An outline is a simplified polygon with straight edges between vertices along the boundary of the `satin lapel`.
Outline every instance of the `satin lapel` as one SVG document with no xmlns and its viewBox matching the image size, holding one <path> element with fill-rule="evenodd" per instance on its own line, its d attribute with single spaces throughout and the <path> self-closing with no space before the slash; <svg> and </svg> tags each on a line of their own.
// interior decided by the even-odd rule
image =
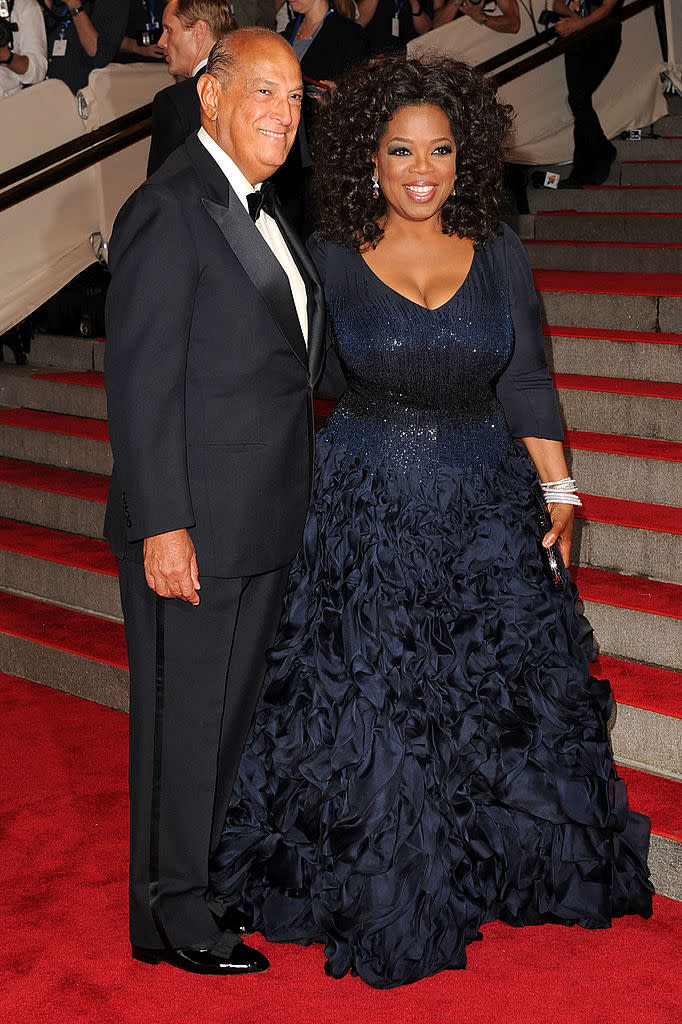
<svg viewBox="0 0 682 1024">
<path fill-rule="evenodd" d="M 323 289 L 316 267 L 305 246 L 283 216 L 279 202 L 276 203 L 275 218 L 305 282 L 308 299 L 308 337 L 307 356 L 311 380 L 314 385 L 321 373 L 323 366 L 326 325 L 326 308 Z"/>
<path fill-rule="evenodd" d="M 228 182 L 213 159 L 195 136 L 191 136 L 186 144 L 192 160 L 202 180 L 208 187 L 208 196 L 201 199 L 203 206 L 219 228 L 229 246 L 255 287 L 261 295 L 285 339 L 304 366 L 308 367 L 308 355 L 287 276 L 267 244 L 254 225 L 245 209 L 233 194 Z"/>
</svg>

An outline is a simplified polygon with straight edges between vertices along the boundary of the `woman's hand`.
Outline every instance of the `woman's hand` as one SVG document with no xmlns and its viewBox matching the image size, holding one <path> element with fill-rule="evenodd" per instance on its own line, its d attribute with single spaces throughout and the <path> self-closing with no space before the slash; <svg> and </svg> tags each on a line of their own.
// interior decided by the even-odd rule
<svg viewBox="0 0 682 1024">
<path fill-rule="evenodd" d="M 548 548 L 557 543 L 565 566 L 568 567 L 570 563 L 572 533 L 575 514 L 575 505 L 560 503 L 553 503 L 547 506 L 552 522 L 552 528 L 543 538 L 542 542 L 543 546 Z"/>
<path fill-rule="evenodd" d="M 576 16 L 574 17 L 567 17 L 563 18 L 555 24 L 555 29 L 558 35 L 564 38 L 580 30 L 582 26 L 582 19 Z"/>
</svg>

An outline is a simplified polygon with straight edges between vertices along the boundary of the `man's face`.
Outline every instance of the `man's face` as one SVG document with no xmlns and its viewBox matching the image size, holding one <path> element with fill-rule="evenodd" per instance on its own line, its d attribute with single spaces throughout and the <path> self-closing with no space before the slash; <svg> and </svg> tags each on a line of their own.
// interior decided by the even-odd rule
<svg viewBox="0 0 682 1024">
<path fill-rule="evenodd" d="M 283 164 L 294 140 L 300 117 L 303 89 L 300 67 L 291 46 L 276 40 L 264 42 L 251 40 L 240 49 L 238 67 L 226 89 L 219 86 L 217 96 L 217 117 L 214 123 L 216 141 L 233 160 L 248 180 L 254 185 L 264 180 Z"/>
<path fill-rule="evenodd" d="M 163 31 L 158 43 L 159 48 L 163 50 L 170 74 L 190 77 L 197 61 L 197 41 L 193 29 L 185 27 L 176 15 L 177 5 L 177 0 L 170 0 L 164 10 L 162 21 Z"/>
</svg>

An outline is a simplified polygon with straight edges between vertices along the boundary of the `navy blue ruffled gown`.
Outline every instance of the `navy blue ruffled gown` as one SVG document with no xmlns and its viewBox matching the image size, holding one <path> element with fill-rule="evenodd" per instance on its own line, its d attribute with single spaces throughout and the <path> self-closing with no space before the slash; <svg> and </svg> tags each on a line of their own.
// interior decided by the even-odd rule
<svg viewBox="0 0 682 1024">
<path fill-rule="evenodd" d="M 351 971 L 376 988 L 392 987 L 466 964 L 466 948 L 482 922 L 499 919 L 515 926 L 553 922 L 599 928 L 627 912 L 650 916 L 652 891 L 646 863 L 649 819 L 628 810 L 624 784 L 613 769 L 606 724 L 613 703 L 608 683 L 590 677 L 591 629 L 575 607 L 576 589 L 556 593 L 543 574 L 531 488 L 537 476 L 524 447 L 510 436 L 562 436 L 546 366 L 532 281 L 520 242 L 508 229 L 477 252 L 461 290 L 435 311 L 418 306 L 378 280 L 358 253 L 330 244 L 312 246 L 324 283 L 338 353 L 350 387 L 318 438 L 313 496 L 301 549 L 292 569 L 281 624 L 214 865 L 214 895 L 254 914 L 256 927 L 271 941 L 324 942 L 328 974 L 338 978 Z"/>
</svg>

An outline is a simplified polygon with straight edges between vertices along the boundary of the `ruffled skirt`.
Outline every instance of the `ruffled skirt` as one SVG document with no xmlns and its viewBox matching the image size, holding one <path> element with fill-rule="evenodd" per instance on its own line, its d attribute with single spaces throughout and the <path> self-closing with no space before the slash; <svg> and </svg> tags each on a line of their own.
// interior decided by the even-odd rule
<svg viewBox="0 0 682 1024">
<path fill-rule="evenodd" d="M 214 895 L 253 914 L 257 929 L 272 941 L 324 942 L 328 974 L 338 978 L 350 971 L 377 988 L 393 987 L 466 964 L 466 948 L 483 922 L 499 919 L 516 926 L 549 922 L 607 928 L 613 917 L 629 913 L 650 916 L 652 890 L 646 865 L 649 819 L 628 810 L 624 784 L 614 770 L 606 728 L 613 702 L 608 683 L 590 676 L 591 628 L 575 607 L 575 587 L 557 593 L 544 577 L 530 489 L 536 472 L 522 448 L 510 441 L 488 465 L 406 470 L 339 445 L 332 427 L 319 436 L 314 493 L 300 553 L 292 569 L 285 606 L 262 697 L 245 750 L 213 871 Z"/>
</svg>

